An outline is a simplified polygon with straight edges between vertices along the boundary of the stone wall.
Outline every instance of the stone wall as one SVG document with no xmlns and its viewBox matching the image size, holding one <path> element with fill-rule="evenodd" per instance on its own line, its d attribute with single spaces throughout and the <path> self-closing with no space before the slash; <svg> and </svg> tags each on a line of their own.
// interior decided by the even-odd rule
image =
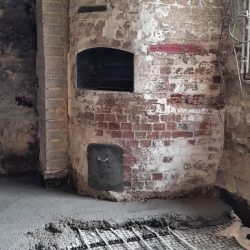
<svg viewBox="0 0 250 250">
<path fill-rule="evenodd" d="M 36 41 L 35 1 L 36 0 L 0 0 L 0 84 L 1 88 L 0 93 L 0 174 L 13 174 L 36 169 L 38 156 L 37 129 L 36 100 L 36 93 L 37 83 L 35 71 Z"/>
<path fill-rule="evenodd" d="M 91 143 L 111 143 L 119 145 L 124 149 L 125 181 L 125 189 L 124 196 L 165 196 L 183 192 L 187 192 L 197 187 L 209 186 L 214 184 L 219 163 L 221 156 L 224 137 L 224 118 L 223 101 L 220 95 L 220 73 L 217 67 L 217 52 L 221 28 L 222 11 L 221 0 L 203 1 L 170 1 L 98 0 L 85 1 L 81 0 L 70 0 L 70 44 L 69 67 L 69 94 L 70 156 L 75 183 L 79 192 L 84 194 L 93 192 L 88 186 L 87 146 Z M 76 56 L 79 51 L 98 46 L 125 50 L 135 54 L 135 93 L 124 93 L 84 90 L 76 89 Z M 108 11 L 100 13 L 77 13 L 78 7 L 90 4 L 108 4 Z"/>
<path fill-rule="evenodd" d="M 250 170 L 249 166 L 250 158 L 250 137 L 249 133 L 250 129 L 250 85 L 243 83 L 243 94 L 241 94 L 240 85 L 235 57 L 233 53 L 232 43 L 229 50 L 229 56 L 226 68 L 227 66 L 226 79 L 226 105 L 225 138 L 225 144 L 222 159 L 218 173 L 217 184 L 220 187 L 249 201 L 250 201 Z"/>
</svg>

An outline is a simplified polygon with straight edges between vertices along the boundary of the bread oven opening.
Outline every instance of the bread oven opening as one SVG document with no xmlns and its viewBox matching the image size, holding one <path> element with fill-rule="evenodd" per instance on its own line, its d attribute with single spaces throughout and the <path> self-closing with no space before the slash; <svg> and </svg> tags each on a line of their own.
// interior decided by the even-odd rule
<svg viewBox="0 0 250 250">
<path fill-rule="evenodd" d="M 96 48 L 92 48 L 78 53 L 77 58 L 77 88 L 83 89 L 96 90 L 116 91 L 133 92 L 134 90 L 134 54 L 132 53 L 117 49 L 109 48 L 98 47 Z"/>
</svg>

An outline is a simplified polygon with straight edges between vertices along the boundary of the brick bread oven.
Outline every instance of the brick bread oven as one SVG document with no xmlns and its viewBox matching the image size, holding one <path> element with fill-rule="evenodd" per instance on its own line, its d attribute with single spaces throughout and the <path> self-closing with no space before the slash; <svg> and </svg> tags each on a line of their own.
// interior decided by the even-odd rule
<svg viewBox="0 0 250 250">
<path fill-rule="evenodd" d="M 195 188 L 206 187 L 214 184 L 218 166 L 221 156 L 224 136 L 223 125 L 224 114 L 222 98 L 220 94 L 221 85 L 217 63 L 217 51 L 221 28 L 222 10 L 221 1 L 212 0 L 208 1 L 122 0 L 84 0 L 57 1 L 43 0 L 37 6 L 41 9 L 37 18 L 44 21 L 40 27 L 41 44 L 38 54 L 43 58 L 45 67 L 40 67 L 41 114 L 44 118 L 40 119 L 41 135 L 41 164 L 45 178 L 59 178 L 69 173 L 73 184 L 80 194 L 111 199 L 123 199 L 157 197 L 165 197 L 188 192 Z M 122 180 L 117 182 L 118 189 L 108 185 L 114 176 L 119 176 Z M 113 148 L 119 148 L 123 157 L 116 159 Z M 133 71 L 129 70 L 131 66 L 131 60 L 126 60 L 123 54 L 132 55 Z M 98 145 L 97 153 L 90 157 L 91 150 Z M 92 164 L 97 170 L 97 176 L 93 175 Z"/>
</svg>

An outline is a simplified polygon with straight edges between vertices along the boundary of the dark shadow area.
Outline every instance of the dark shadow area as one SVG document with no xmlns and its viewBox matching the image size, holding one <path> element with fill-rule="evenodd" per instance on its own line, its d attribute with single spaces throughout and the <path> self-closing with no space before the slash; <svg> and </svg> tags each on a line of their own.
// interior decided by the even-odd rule
<svg viewBox="0 0 250 250">
<path fill-rule="evenodd" d="M 36 74 L 36 57 L 37 43 L 36 12 L 36 0 L 0 0 L 0 7 L 0 83 L 1 81 L 0 101 L 0 175 L 12 176 L 19 176 L 25 173 L 32 173 L 38 169 L 39 151 L 39 141 L 37 135 L 38 131 L 37 110 L 37 88 L 38 86 Z"/>
<path fill-rule="evenodd" d="M 94 90 L 118 91 L 127 92 L 133 92 L 134 88 L 134 54 L 122 50 L 109 48 L 101 48 L 93 48 L 80 52 L 77 56 L 77 87 L 80 88 Z"/>
</svg>

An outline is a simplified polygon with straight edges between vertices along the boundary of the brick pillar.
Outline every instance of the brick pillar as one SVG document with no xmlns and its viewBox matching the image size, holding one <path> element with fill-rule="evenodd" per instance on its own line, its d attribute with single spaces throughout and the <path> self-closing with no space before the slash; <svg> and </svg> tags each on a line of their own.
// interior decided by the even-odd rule
<svg viewBox="0 0 250 250">
<path fill-rule="evenodd" d="M 39 81 L 38 101 L 39 123 L 40 153 L 40 167 L 45 179 L 54 178 L 59 178 L 67 174 L 68 168 L 68 130 L 67 107 L 67 63 L 68 41 L 68 0 L 37 0 L 37 13 L 38 41 L 37 64 L 37 73 Z"/>
</svg>

